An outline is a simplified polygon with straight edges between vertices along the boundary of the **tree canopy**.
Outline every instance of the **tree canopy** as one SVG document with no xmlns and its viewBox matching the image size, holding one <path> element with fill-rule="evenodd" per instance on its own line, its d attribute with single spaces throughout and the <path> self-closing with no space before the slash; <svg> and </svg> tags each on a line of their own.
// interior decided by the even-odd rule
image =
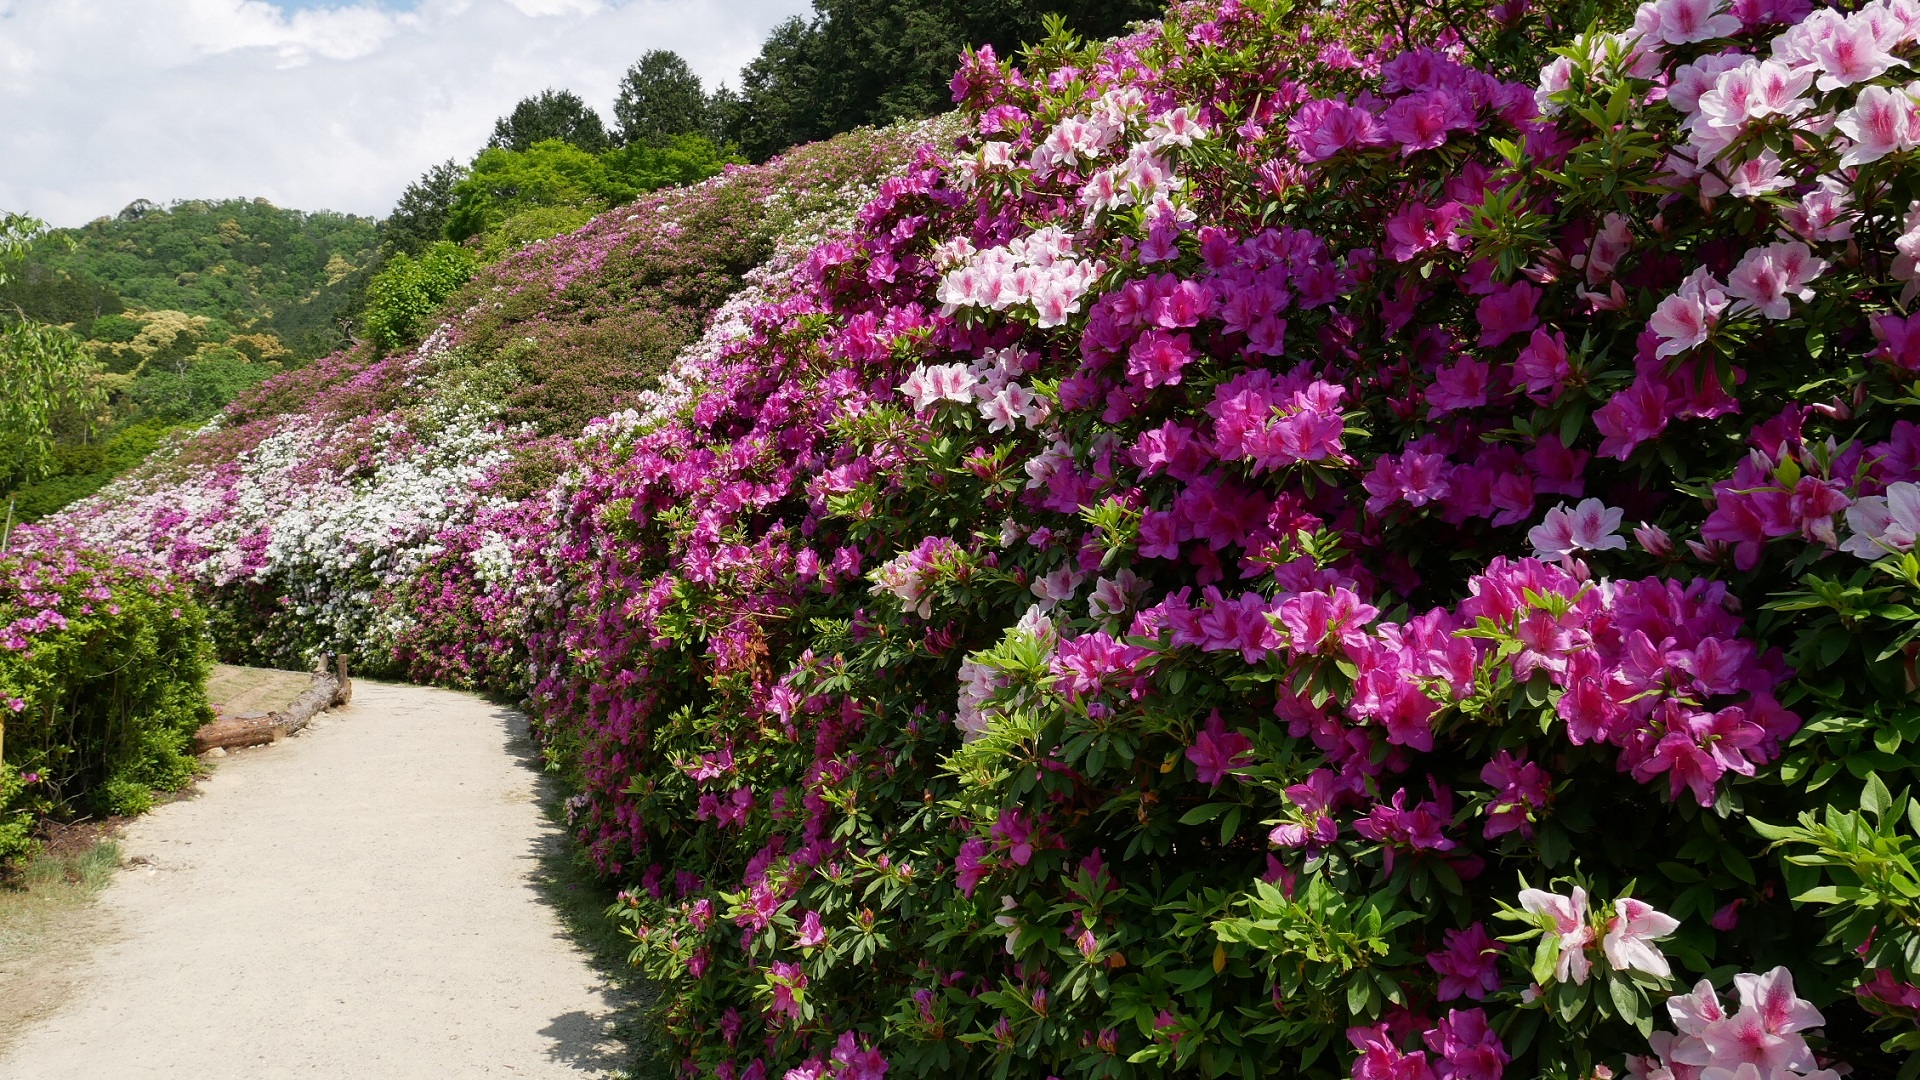
<svg viewBox="0 0 1920 1080">
<path fill-rule="evenodd" d="M 454 203 L 456 185 L 468 176 L 468 168 L 452 159 L 434 166 L 404 190 L 393 211 L 381 224 L 381 242 L 391 251 L 413 254 L 444 238 L 448 218 Z"/>
<path fill-rule="evenodd" d="M 700 80 L 681 56 L 669 50 L 650 50 L 625 73 L 614 107 L 614 113 L 621 141 L 627 144 L 652 143 L 680 135 L 709 133 L 711 121 L 708 98 Z"/>
<path fill-rule="evenodd" d="M 577 224 L 606 209 L 663 186 L 695 182 L 719 171 L 728 158 L 710 141 L 700 135 L 678 135 L 657 144 L 637 143 L 595 155 L 556 138 L 540 142 L 522 152 L 490 147 L 477 157 L 466 177 L 455 184 L 444 235 L 457 242 L 498 230 L 514 217 L 540 209 L 566 208 L 580 212 Z"/>
<path fill-rule="evenodd" d="M 556 139 L 566 142 L 590 154 L 602 152 L 610 147 L 611 143 L 600 116 L 572 91 L 548 89 L 536 95 L 521 100 L 510 114 L 498 120 L 488 147 L 524 152 L 540 142 Z"/>
<path fill-rule="evenodd" d="M 1014 55 L 1023 44 L 1044 39 L 1047 16 L 1060 16 L 1067 28 L 1085 36 L 1104 37 L 1121 32 L 1130 22 L 1157 16 L 1165 4 L 1153 0 L 815 0 L 812 20 L 790 19 L 771 32 L 758 56 L 742 72 L 742 89 L 722 102 L 724 135 L 757 161 L 796 144 L 820 139 L 863 125 L 938 114 L 952 107 L 948 80 L 962 49 L 991 45 L 1002 57 Z"/>
<path fill-rule="evenodd" d="M 376 245 L 377 224 L 374 218 L 325 211 L 304 212 L 279 208 L 263 199 L 187 200 L 163 208 L 141 199 L 115 217 L 103 217 L 79 228 L 54 230 L 21 259 L 15 279 L 0 287 L 0 304 L 45 321 L 70 325 L 82 335 L 91 335 L 93 320 L 125 310 L 176 311 L 219 320 L 235 329 L 276 334 L 298 357 L 320 356 L 345 342 L 341 322 L 355 304 Z"/>
</svg>

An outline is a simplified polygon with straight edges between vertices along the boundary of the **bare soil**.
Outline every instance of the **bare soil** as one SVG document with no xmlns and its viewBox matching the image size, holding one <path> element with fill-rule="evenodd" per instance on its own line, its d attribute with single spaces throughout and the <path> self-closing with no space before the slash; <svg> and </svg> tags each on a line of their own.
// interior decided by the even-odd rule
<svg viewBox="0 0 1920 1080">
<path fill-rule="evenodd" d="M 210 699 L 221 716 L 234 717 L 268 713 L 282 709 L 293 702 L 310 684 L 311 676 L 306 673 L 223 665 L 217 665 L 208 680 L 207 687 Z"/>
</svg>

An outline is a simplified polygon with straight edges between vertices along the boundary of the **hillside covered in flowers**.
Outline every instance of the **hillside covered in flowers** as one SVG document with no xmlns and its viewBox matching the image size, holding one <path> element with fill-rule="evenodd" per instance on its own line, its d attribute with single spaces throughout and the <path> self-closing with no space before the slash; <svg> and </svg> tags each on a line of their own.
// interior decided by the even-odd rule
<svg viewBox="0 0 1920 1080">
<path fill-rule="evenodd" d="M 1920 263 L 1920 4 L 1657 0 L 1599 29 L 1522 0 L 1471 9 L 1195 0 L 1131 37 L 1089 44 L 1059 34 L 1011 64 L 983 50 L 955 74 L 953 118 L 847 136 L 639 202 L 505 259 L 464 289 L 418 352 L 344 355 L 281 378 L 52 527 L 196 585 L 231 656 L 284 661 L 342 648 L 376 668 L 524 699 L 549 761 L 576 785 L 571 824 L 598 867 L 627 886 L 617 907 L 683 1075 L 722 1078 L 1289 1076 L 1367 1079 L 1912 1077 L 1920 1045 L 1919 643 L 1920 535 Z"/>
</svg>

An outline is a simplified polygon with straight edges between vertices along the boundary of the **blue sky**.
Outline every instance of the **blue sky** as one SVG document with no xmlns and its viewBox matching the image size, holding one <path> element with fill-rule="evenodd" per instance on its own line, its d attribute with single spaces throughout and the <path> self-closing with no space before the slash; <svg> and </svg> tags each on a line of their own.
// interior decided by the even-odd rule
<svg viewBox="0 0 1920 1080">
<path fill-rule="evenodd" d="M 111 214 L 133 200 L 259 196 L 287 207 L 384 214 L 407 183 L 437 161 L 470 156 L 485 140 L 495 119 L 522 97 L 548 87 L 570 88 L 607 114 L 624 68 L 650 47 L 678 50 L 710 85 L 734 80 L 772 25 L 809 9 L 808 0 L 172 0 L 0 0 L 0 205 L 66 226 Z"/>
</svg>

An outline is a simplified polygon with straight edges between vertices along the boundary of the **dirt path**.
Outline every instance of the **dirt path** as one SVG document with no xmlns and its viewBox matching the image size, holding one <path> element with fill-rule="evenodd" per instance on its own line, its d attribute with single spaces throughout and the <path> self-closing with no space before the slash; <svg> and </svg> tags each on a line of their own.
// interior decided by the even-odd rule
<svg viewBox="0 0 1920 1080">
<path fill-rule="evenodd" d="M 84 919 L 97 931 L 92 956 L 72 958 L 68 1003 L 30 1029 L 0 1061 L 3 1080 L 186 1078 L 197 1080 L 267 1080 L 284 1077 L 602 1077 L 620 1062 L 609 1030 L 616 1001 L 540 895 L 540 862 L 559 840 L 538 807 L 523 719 L 475 698 L 446 691 L 358 682 L 353 706 L 323 715 L 309 734 L 228 757 L 195 798 L 162 807 L 130 827 L 122 844 L 130 862 Z"/>
</svg>

